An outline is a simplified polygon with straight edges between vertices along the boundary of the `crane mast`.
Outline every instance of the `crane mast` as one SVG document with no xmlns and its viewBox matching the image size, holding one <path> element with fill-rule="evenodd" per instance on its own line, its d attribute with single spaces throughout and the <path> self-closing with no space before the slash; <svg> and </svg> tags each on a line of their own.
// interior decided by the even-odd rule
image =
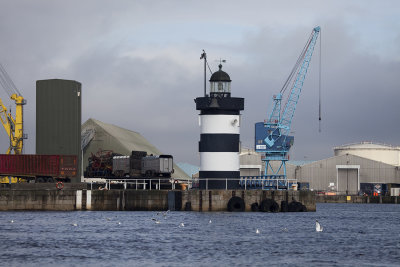
<svg viewBox="0 0 400 267">
<path fill-rule="evenodd" d="M 0 97 L 0 122 L 3 126 L 6 132 L 9 137 L 9 147 L 7 150 L 6 154 L 22 154 L 23 148 L 23 140 L 27 138 L 27 136 L 23 131 L 23 107 L 26 103 L 26 100 L 22 96 L 1 64 L 0 65 L 0 83 L 5 90 L 9 94 L 10 99 L 14 101 L 16 105 L 15 114 L 15 119 L 10 112 L 5 106 Z"/>
<path fill-rule="evenodd" d="M 267 120 L 255 124 L 255 150 L 260 153 L 265 154 L 262 161 L 265 161 L 265 169 L 263 179 L 263 187 L 289 188 L 286 175 L 286 163 L 289 151 L 294 141 L 294 137 L 289 135 L 293 118 L 307 72 L 318 36 L 320 32 L 320 27 L 315 27 L 312 32 L 296 63 L 280 92 L 273 96 L 273 100 L 272 107 Z M 291 88 L 282 111 L 282 103 L 283 95 L 288 88 Z M 278 168 L 272 166 L 270 161 L 280 161 Z"/>
</svg>

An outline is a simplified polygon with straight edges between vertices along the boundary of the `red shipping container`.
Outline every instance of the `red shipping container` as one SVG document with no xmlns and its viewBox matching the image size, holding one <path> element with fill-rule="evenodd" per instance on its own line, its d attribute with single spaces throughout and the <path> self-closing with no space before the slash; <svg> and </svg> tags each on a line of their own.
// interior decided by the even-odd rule
<svg viewBox="0 0 400 267">
<path fill-rule="evenodd" d="M 0 157 L 0 176 L 34 177 L 50 177 L 57 178 L 76 177 L 77 173 L 77 156 L 69 155 L 6 155 L 2 154 Z"/>
</svg>

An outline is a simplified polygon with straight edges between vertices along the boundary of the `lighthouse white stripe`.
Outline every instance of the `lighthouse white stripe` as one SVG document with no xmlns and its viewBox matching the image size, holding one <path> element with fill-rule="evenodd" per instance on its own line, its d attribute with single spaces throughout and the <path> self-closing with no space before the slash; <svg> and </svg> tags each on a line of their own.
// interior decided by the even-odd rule
<svg viewBox="0 0 400 267">
<path fill-rule="evenodd" d="M 222 133 L 239 134 L 240 132 L 240 115 L 200 115 L 199 117 L 201 129 L 201 133 Z"/>
<path fill-rule="evenodd" d="M 239 152 L 200 152 L 200 171 L 239 171 L 240 166 L 239 163 Z"/>
</svg>

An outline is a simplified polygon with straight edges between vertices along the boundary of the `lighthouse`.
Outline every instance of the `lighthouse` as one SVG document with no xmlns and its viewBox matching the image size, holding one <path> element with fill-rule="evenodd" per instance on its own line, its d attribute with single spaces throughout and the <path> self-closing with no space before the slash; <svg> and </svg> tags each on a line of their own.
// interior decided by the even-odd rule
<svg viewBox="0 0 400 267">
<path fill-rule="evenodd" d="M 244 109 L 244 98 L 231 97 L 231 80 L 229 75 L 222 70 L 223 65 L 219 64 L 219 70 L 211 75 L 209 82 L 209 94 L 207 94 L 206 85 L 204 91 L 204 96 L 195 99 L 196 109 L 200 111 L 199 117 L 200 135 L 199 147 L 200 161 L 199 184 L 199 189 L 234 189 L 239 188 L 240 170 L 239 158 L 240 148 L 240 132 L 241 116 L 240 111 Z"/>
</svg>

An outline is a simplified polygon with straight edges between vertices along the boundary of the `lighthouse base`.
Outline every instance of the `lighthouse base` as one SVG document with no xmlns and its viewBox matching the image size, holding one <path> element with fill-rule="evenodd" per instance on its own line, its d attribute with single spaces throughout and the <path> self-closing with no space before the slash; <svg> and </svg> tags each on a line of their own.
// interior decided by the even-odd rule
<svg viewBox="0 0 400 267">
<path fill-rule="evenodd" d="M 212 189 L 240 189 L 240 171 L 199 171 L 199 189 L 207 190 Z"/>
</svg>

